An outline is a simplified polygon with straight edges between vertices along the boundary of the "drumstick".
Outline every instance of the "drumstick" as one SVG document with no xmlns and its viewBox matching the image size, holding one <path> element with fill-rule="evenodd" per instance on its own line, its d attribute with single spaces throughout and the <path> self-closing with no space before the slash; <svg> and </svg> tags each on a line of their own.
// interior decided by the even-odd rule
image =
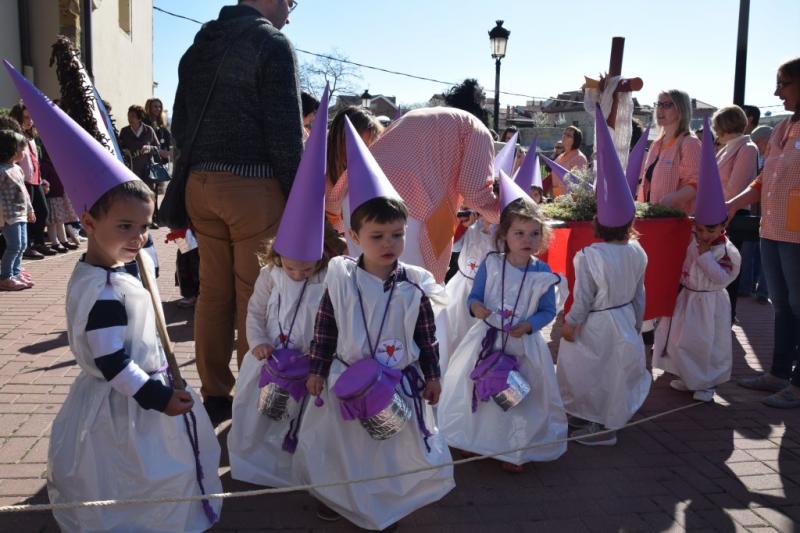
<svg viewBox="0 0 800 533">
<path fill-rule="evenodd" d="M 153 309 L 155 313 L 156 325 L 162 346 L 164 350 L 169 368 L 172 375 L 173 385 L 176 390 L 185 390 L 185 382 L 181 376 L 180 369 L 177 362 L 167 328 L 166 323 L 161 304 L 154 291 L 155 283 L 151 276 L 150 270 L 146 268 L 143 258 L 144 249 L 140 249 L 136 257 L 136 261 L 140 274 L 143 285 L 150 295 Z"/>
</svg>

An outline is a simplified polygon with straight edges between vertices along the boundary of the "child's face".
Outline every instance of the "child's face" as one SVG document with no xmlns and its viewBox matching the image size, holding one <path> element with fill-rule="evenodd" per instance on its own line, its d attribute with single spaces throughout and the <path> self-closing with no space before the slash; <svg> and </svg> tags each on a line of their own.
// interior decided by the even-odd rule
<svg viewBox="0 0 800 533">
<path fill-rule="evenodd" d="M 541 243 L 541 226 L 537 221 L 515 217 L 512 222 L 505 236 L 505 240 L 510 253 L 520 257 L 526 257 L 532 255 L 539 250 Z"/>
<path fill-rule="evenodd" d="M 374 221 L 365 221 L 357 233 L 351 229 L 351 237 L 354 243 L 361 247 L 365 259 L 374 265 L 383 267 L 393 265 L 398 259 L 404 250 L 406 221 L 401 218 L 387 223 L 378 223 Z"/>
<path fill-rule="evenodd" d="M 296 281 L 304 281 L 313 275 L 315 271 L 317 262 L 302 261 L 281 257 L 281 264 L 284 271 L 291 280 Z"/>
<path fill-rule="evenodd" d="M 696 223 L 694 227 L 696 240 L 700 243 L 706 245 L 710 244 L 715 240 L 720 237 L 724 230 L 724 225 L 720 224 L 713 226 L 708 226 Z"/>
<path fill-rule="evenodd" d="M 537 189 L 531 189 L 530 195 L 534 202 L 538 204 L 542 203 L 542 193 Z"/>
<path fill-rule="evenodd" d="M 93 217 L 87 211 L 82 215 L 81 222 L 89 238 L 87 256 L 94 263 L 109 267 L 122 265 L 135 259 L 137 254 L 147 241 L 147 232 L 152 220 L 154 205 L 152 201 L 144 201 L 134 198 L 120 198 L 112 204 L 107 212 L 98 218 Z"/>
</svg>

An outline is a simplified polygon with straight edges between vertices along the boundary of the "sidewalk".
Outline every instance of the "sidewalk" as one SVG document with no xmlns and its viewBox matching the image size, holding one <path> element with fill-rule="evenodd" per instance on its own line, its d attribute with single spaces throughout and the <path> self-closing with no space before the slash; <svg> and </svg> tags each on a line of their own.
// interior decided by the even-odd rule
<svg viewBox="0 0 800 533">
<path fill-rule="evenodd" d="M 442 533 L 460 531 L 796 531 L 800 522 L 800 410 L 786 411 L 767 408 L 758 401 L 764 394 L 747 391 L 729 383 L 719 388 L 716 405 L 700 405 L 621 432 L 615 448 L 590 448 L 571 444 L 567 453 L 556 462 L 527 465 L 525 473 L 517 475 L 502 472 L 496 462 L 484 461 L 456 467 L 457 488 L 441 501 L 400 521 L 400 531 Z M 50 426 L 79 370 L 68 349 L 64 304 L 66 285 L 79 252 L 24 263 L 38 285 L 33 289 L 17 293 L 0 293 L 0 505 L 46 502 L 45 473 Z M 328 525 L 315 517 L 315 501 L 304 493 L 226 501 L 217 531 L 356 531 L 345 520 Z M 739 324 L 734 329 L 734 378 L 759 373 L 771 360 L 772 310 L 748 298 L 739 300 Z M 166 230 L 156 230 L 153 235 L 159 253 L 161 270 L 159 283 L 171 334 L 185 378 L 199 389 L 193 357 L 192 311 L 177 309 L 178 290 L 173 285 L 175 246 L 162 244 Z M 690 395 L 669 389 L 669 376 L 658 376 L 650 395 L 637 417 L 646 417 L 692 402 Z M 59 531 L 50 513 L 0 514 L 0 531 L 28 532 Z M 227 458 L 223 457 L 224 490 L 235 491 L 258 487 L 230 480 Z M 218 429 L 223 443 L 227 433 L 225 424 Z"/>
</svg>

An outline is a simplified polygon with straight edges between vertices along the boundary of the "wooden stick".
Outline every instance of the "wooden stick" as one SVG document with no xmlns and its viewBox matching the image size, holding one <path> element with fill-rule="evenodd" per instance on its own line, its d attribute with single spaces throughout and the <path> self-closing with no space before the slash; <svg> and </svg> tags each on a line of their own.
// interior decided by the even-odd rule
<svg viewBox="0 0 800 533">
<path fill-rule="evenodd" d="M 168 365 L 172 375 L 174 389 L 185 390 L 185 381 L 182 379 L 179 366 L 177 362 L 167 328 L 162 306 L 154 290 L 155 284 L 150 272 L 146 267 L 143 259 L 144 249 L 140 249 L 136 257 L 136 261 L 140 274 L 143 285 L 150 295 L 151 299 L 151 303 L 155 314 L 156 324 L 161 343 L 165 353 Z"/>
</svg>

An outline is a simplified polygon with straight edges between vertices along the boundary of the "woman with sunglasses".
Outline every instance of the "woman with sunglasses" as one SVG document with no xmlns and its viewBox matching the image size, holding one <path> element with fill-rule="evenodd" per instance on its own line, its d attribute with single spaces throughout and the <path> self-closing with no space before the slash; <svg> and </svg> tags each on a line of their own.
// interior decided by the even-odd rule
<svg viewBox="0 0 800 533">
<path fill-rule="evenodd" d="M 702 142 L 689 131 L 691 116 L 691 101 L 688 94 L 677 89 L 661 92 L 654 107 L 654 118 L 661 131 L 657 140 L 653 143 L 642 171 L 638 196 L 639 201 L 664 205 L 681 209 L 688 213 L 693 211 Z"/>
</svg>

